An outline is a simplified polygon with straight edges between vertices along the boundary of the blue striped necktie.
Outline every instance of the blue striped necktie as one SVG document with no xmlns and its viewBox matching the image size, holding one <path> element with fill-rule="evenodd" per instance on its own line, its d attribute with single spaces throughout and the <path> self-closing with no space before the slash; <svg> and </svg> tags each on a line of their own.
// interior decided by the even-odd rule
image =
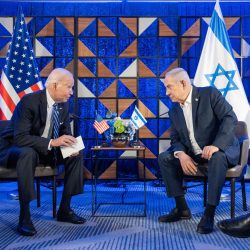
<svg viewBox="0 0 250 250">
<path fill-rule="evenodd" d="M 59 137 L 59 129 L 60 125 L 59 116 L 59 110 L 58 105 L 59 104 L 55 103 L 53 105 L 53 137 L 51 138 L 55 139 Z"/>
</svg>

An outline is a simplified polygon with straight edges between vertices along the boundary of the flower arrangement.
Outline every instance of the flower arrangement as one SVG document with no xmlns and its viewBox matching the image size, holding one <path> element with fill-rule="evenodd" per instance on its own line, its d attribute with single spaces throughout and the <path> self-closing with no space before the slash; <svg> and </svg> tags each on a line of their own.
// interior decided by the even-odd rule
<svg viewBox="0 0 250 250">
<path fill-rule="evenodd" d="M 110 111 L 108 111 L 106 115 L 107 120 L 108 118 L 107 122 L 110 128 L 104 132 L 106 139 L 111 140 L 111 141 L 117 137 L 119 137 L 129 141 L 133 140 L 135 133 L 135 128 L 130 120 L 131 119 L 122 119 L 121 117 L 117 117 L 117 114 Z"/>
</svg>

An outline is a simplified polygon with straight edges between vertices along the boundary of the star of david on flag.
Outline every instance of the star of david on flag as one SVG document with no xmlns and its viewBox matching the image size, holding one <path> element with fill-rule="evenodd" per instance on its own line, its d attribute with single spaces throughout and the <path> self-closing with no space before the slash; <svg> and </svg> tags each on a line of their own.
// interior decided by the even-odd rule
<svg viewBox="0 0 250 250">
<path fill-rule="evenodd" d="M 0 120 L 7 120 L 11 119 L 12 115 L 17 104 L 20 100 L 25 94 L 37 91 L 43 89 L 43 86 L 39 74 L 33 51 L 29 37 L 29 34 L 27 28 L 21 8 L 19 8 L 18 13 L 15 24 L 14 30 L 6 58 L 6 63 L 2 71 L 1 79 L 0 84 Z"/>
<path fill-rule="evenodd" d="M 229 37 L 226 28 L 219 4 L 219 1 L 217 0 L 207 32 L 204 44 L 194 80 L 194 85 L 199 87 L 210 86 L 215 87 L 220 90 L 221 93 L 232 106 L 239 120 L 246 121 L 248 120 L 249 105 L 243 86 L 235 60 Z"/>
<path fill-rule="evenodd" d="M 147 121 L 138 109 L 136 106 L 135 108 L 130 119 L 135 128 L 138 129 L 140 128 L 147 123 Z"/>
</svg>

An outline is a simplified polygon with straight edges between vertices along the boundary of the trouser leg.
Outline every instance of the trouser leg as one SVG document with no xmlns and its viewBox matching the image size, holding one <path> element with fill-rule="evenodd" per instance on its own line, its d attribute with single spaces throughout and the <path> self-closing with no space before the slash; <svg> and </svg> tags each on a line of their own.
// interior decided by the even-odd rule
<svg viewBox="0 0 250 250">
<path fill-rule="evenodd" d="M 81 151 L 78 156 L 73 157 L 69 157 L 64 160 L 65 171 L 64 184 L 64 188 L 63 195 L 70 196 L 82 193 L 83 189 L 83 159 Z"/>
<path fill-rule="evenodd" d="M 165 184 L 167 188 L 167 193 L 169 197 L 175 197 L 182 196 L 184 195 L 183 184 L 183 173 L 179 160 L 173 156 L 173 153 L 167 152 L 162 152 L 158 157 L 158 161 L 162 176 Z"/>
<path fill-rule="evenodd" d="M 208 162 L 208 204 L 210 205 L 217 206 L 219 203 L 222 190 L 225 180 L 226 174 L 228 167 L 228 162 L 225 153 L 219 151 L 219 152 L 214 153 L 210 160 Z"/>
</svg>

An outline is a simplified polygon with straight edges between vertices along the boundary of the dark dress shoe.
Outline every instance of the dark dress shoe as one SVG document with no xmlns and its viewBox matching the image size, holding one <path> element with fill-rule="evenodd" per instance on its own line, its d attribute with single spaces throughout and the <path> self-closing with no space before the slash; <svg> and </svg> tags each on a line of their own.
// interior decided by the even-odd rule
<svg viewBox="0 0 250 250">
<path fill-rule="evenodd" d="M 21 222 L 20 221 L 17 227 L 17 230 L 20 235 L 27 236 L 34 236 L 37 232 L 32 222 L 27 223 Z"/>
<path fill-rule="evenodd" d="M 213 231 L 214 221 L 214 217 L 209 217 L 205 215 L 203 215 L 197 227 L 197 230 L 196 231 L 201 234 L 208 234 L 212 232 Z"/>
<path fill-rule="evenodd" d="M 219 227 L 222 232 L 228 235 L 235 237 L 243 238 L 250 237 L 250 214 L 247 214 L 233 219 L 229 219 L 218 222 L 217 226 Z"/>
<path fill-rule="evenodd" d="M 186 220 L 192 218 L 191 213 L 189 209 L 185 210 L 178 210 L 178 208 L 173 208 L 175 209 L 172 209 L 170 213 L 165 215 L 160 216 L 158 219 L 159 222 L 164 222 L 166 223 L 171 222 L 175 222 L 181 220 Z"/>
<path fill-rule="evenodd" d="M 74 210 L 71 210 L 68 212 L 67 213 L 58 211 L 57 216 L 57 221 L 63 222 L 67 222 L 75 224 L 82 224 L 86 222 L 86 219 L 82 217 L 79 216 L 72 211 Z"/>
</svg>

